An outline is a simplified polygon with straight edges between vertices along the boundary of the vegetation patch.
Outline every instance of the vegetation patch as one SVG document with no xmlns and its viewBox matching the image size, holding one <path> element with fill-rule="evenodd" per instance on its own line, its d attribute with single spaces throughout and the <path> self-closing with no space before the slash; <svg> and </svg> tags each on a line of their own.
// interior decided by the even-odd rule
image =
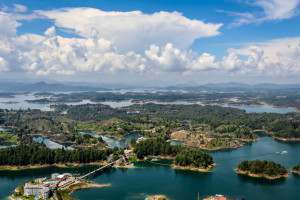
<svg viewBox="0 0 300 200">
<path fill-rule="evenodd" d="M 238 164 L 238 168 L 236 169 L 237 173 L 244 174 L 255 177 L 263 177 L 269 179 L 277 179 L 279 178 L 288 177 L 288 172 L 282 165 L 275 163 L 272 161 L 262 161 L 258 160 L 250 161 L 247 160 L 243 161 Z"/>
</svg>

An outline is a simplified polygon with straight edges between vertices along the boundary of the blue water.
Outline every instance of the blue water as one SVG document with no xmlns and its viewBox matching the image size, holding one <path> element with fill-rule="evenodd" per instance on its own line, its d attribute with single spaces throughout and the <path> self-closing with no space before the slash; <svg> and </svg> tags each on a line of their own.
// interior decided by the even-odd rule
<svg viewBox="0 0 300 200">
<path fill-rule="evenodd" d="M 111 187 L 85 189 L 77 191 L 70 196 L 77 197 L 81 200 L 141 200 L 145 199 L 146 195 L 163 194 L 167 196 L 170 200 L 197 200 L 198 191 L 201 199 L 209 195 L 222 194 L 228 197 L 241 199 L 243 197 L 247 200 L 265 200 L 272 199 L 276 200 L 295 199 L 299 199 L 300 193 L 299 187 L 300 183 L 300 176 L 291 174 L 287 179 L 269 180 L 261 178 L 254 178 L 236 174 L 234 170 L 239 162 L 243 160 L 250 160 L 261 159 L 272 160 L 283 165 L 288 169 L 300 162 L 300 143 L 292 142 L 284 142 L 278 141 L 266 135 L 260 134 L 260 140 L 254 143 L 246 145 L 237 149 L 210 152 L 217 164 L 210 173 L 205 173 L 181 170 L 175 170 L 168 165 L 163 165 L 147 162 L 139 162 L 134 165 L 139 168 L 124 169 L 119 169 L 111 168 L 91 181 L 102 184 L 111 184 Z M 50 177 L 51 173 L 62 173 L 67 172 L 74 173 L 78 172 L 82 174 L 93 170 L 96 166 L 87 167 L 61 168 L 54 167 L 39 169 L 34 169 L 15 171 L 0 171 L 0 199 L 3 200 L 13 192 L 14 188 L 26 181 L 41 177 Z"/>
<path fill-rule="evenodd" d="M 51 141 L 50 139 L 44 138 L 40 136 L 36 137 L 33 137 L 33 139 L 32 137 L 33 141 L 39 142 L 41 143 L 42 142 L 49 148 L 54 149 L 58 149 L 65 148 L 69 150 L 73 149 L 73 148 L 69 146 L 72 144 L 67 143 L 69 144 L 61 144 Z"/>
<path fill-rule="evenodd" d="M 300 163 L 300 143 L 284 143 L 262 135 L 258 142 L 244 146 L 238 149 L 213 152 L 211 154 L 217 164 L 213 169 L 213 172 L 209 173 L 175 170 L 169 166 L 156 164 L 145 162 L 140 162 L 135 165 L 141 168 L 127 169 L 112 169 L 93 180 L 96 183 L 110 183 L 112 187 L 102 188 L 95 188 L 87 190 L 82 190 L 75 192 L 72 196 L 81 199 L 87 199 L 91 200 L 102 199 L 107 199 L 114 200 L 121 199 L 125 200 L 130 199 L 144 199 L 146 194 L 163 194 L 172 200 L 177 200 L 196 199 L 199 191 L 201 199 L 210 195 L 219 194 L 223 194 L 228 197 L 233 198 L 244 198 L 248 200 L 285 199 L 297 199 L 300 194 L 299 186 L 300 184 L 300 176 L 291 174 L 288 178 L 277 180 L 269 180 L 261 178 L 254 178 L 236 174 L 234 170 L 239 162 L 246 159 L 249 160 L 261 159 L 272 160 L 283 165 L 290 170 L 295 164 Z M 283 151 L 287 151 L 287 154 L 282 154 Z"/>
<path fill-rule="evenodd" d="M 223 103 L 222 107 L 228 107 L 237 108 L 243 110 L 244 110 L 248 113 L 265 113 L 263 112 L 271 113 L 277 113 L 281 114 L 291 112 L 297 112 L 296 110 L 292 108 L 288 108 L 274 107 L 269 105 L 259 106 L 236 106 L 224 104 Z"/>
<path fill-rule="evenodd" d="M 108 147 L 111 148 L 117 147 L 119 148 L 123 148 L 127 145 L 125 144 L 130 142 L 132 138 L 137 139 L 139 138 L 138 132 L 135 132 L 131 133 L 124 138 L 126 139 L 120 140 L 119 140 L 109 137 L 105 135 L 95 134 L 94 132 L 90 131 L 79 131 L 85 133 L 92 135 L 92 136 L 97 138 L 102 137 L 103 140 L 108 143 Z"/>
</svg>

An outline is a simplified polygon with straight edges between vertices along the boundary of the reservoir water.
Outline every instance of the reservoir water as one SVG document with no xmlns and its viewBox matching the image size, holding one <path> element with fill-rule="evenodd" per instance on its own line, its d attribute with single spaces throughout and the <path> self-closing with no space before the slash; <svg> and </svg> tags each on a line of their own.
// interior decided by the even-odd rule
<svg viewBox="0 0 300 200">
<path fill-rule="evenodd" d="M 123 148 L 127 145 L 125 144 L 128 143 L 134 138 L 134 139 L 138 139 L 139 137 L 138 132 L 133 132 L 126 136 L 125 139 L 121 140 L 119 140 L 109 137 L 105 135 L 96 134 L 93 132 L 89 130 L 79 130 L 79 132 L 85 133 L 97 138 L 102 137 L 103 140 L 108 143 L 108 147 L 111 148 L 117 147 L 119 148 Z"/>
<path fill-rule="evenodd" d="M 260 113 L 265 113 L 263 112 L 270 113 L 277 113 L 281 114 L 291 112 L 297 112 L 296 110 L 292 108 L 288 108 L 276 107 L 270 105 L 256 106 L 236 106 L 224 104 L 223 103 L 222 107 L 228 107 L 237 108 L 243 110 L 244 110 L 248 113 L 255 113 L 253 112 Z"/>
<path fill-rule="evenodd" d="M 51 111 L 50 104 L 29 103 L 25 100 L 35 100 L 45 98 L 50 98 L 50 96 L 36 96 L 32 93 L 28 94 L 16 95 L 12 98 L 0 98 L 0 109 L 39 109 L 43 111 Z M 223 103 L 222 107 L 231 107 L 240 109 L 244 110 L 248 113 L 252 113 L 255 112 L 259 113 L 266 112 L 277 113 L 281 113 L 296 112 L 296 110 L 292 108 L 287 108 L 275 107 L 270 105 L 256 106 L 236 106 L 224 104 Z M 135 104 L 129 100 L 127 101 L 118 101 L 120 102 L 113 101 L 97 102 L 93 102 L 89 100 L 83 100 L 79 102 L 67 103 L 65 104 L 69 105 L 73 105 L 92 104 L 100 103 L 111 106 L 112 108 L 116 108 L 129 106 Z M 158 102 L 154 101 L 153 103 L 157 104 L 176 105 L 188 105 L 197 104 L 201 105 L 201 102 L 175 101 L 177 102 Z"/>
<path fill-rule="evenodd" d="M 231 198 L 240 198 L 244 197 L 246 200 L 287 199 L 299 199 L 300 193 L 299 187 L 300 183 L 300 176 L 291 174 L 288 178 L 277 180 L 268 180 L 261 178 L 253 178 L 242 175 L 236 174 L 234 170 L 239 162 L 243 160 L 272 160 L 283 165 L 290 170 L 295 164 L 300 163 L 300 143 L 292 142 L 284 142 L 278 141 L 266 135 L 260 134 L 260 140 L 252 144 L 248 144 L 238 149 L 210 152 L 217 164 L 210 173 L 205 173 L 181 170 L 175 170 L 168 165 L 163 165 L 147 162 L 139 162 L 134 165 L 138 168 L 124 169 L 117 169 L 113 168 L 108 170 L 93 180 L 96 183 L 110 183 L 111 187 L 86 189 L 75 192 L 70 196 L 83 200 L 140 200 L 145 199 L 146 195 L 162 194 L 166 195 L 171 200 L 196 200 L 199 191 L 201 199 L 209 195 L 222 194 Z M 96 166 L 84 166 L 86 167 L 62 168 L 52 167 L 40 169 L 30 169 L 15 171 L 0 170 L 0 199 L 3 200 L 13 192 L 14 188 L 21 184 L 25 181 L 34 179 L 38 177 L 49 177 L 51 173 L 58 172 L 85 173 L 91 171 Z"/>
<path fill-rule="evenodd" d="M 40 136 L 36 136 L 38 137 L 32 137 L 33 141 L 41 143 L 42 141 L 48 148 L 55 149 L 59 149 L 64 148 L 70 150 L 74 148 L 70 147 L 73 144 L 68 143 L 60 144 L 56 142 L 51 141 L 50 139 L 44 138 Z"/>
</svg>

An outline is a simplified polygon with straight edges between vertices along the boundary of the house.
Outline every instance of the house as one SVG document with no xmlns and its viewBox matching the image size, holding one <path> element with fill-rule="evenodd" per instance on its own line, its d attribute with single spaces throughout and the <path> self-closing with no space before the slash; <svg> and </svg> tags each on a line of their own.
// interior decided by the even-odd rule
<svg viewBox="0 0 300 200">
<path fill-rule="evenodd" d="M 35 179 L 35 182 L 37 182 L 41 184 L 42 183 L 47 179 L 45 178 L 39 178 Z"/>
<path fill-rule="evenodd" d="M 148 140 L 149 139 L 144 137 L 140 137 L 137 139 L 137 143 L 138 143 L 142 141 Z"/>
<path fill-rule="evenodd" d="M 124 154 L 127 159 L 132 158 L 130 157 L 134 157 L 133 150 L 124 150 Z"/>
</svg>

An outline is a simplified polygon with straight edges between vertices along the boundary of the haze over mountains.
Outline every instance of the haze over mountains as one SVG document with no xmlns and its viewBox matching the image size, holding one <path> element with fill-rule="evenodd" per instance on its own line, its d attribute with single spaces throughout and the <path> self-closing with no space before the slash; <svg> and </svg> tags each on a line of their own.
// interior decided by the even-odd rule
<svg viewBox="0 0 300 200">
<path fill-rule="evenodd" d="M 48 83 L 44 82 L 28 83 L 27 84 L 14 82 L 15 83 L 0 83 L 0 91 L 7 92 L 48 92 L 77 91 L 102 91 L 116 89 L 161 89 L 174 90 L 185 89 L 218 90 L 234 90 L 243 89 L 241 90 L 250 89 L 300 89 L 300 84 L 277 84 L 265 83 L 250 85 L 252 84 L 239 83 L 235 82 L 221 83 L 211 83 L 200 85 L 194 85 L 190 84 L 182 85 L 172 85 L 164 87 L 159 87 L 136 85 L 131 85 L 115 84 L 111 85 L 107 84 L 81 83 L 80 82 L 76 83 L 77 82 L 69 83 Z"/>
</svg>

